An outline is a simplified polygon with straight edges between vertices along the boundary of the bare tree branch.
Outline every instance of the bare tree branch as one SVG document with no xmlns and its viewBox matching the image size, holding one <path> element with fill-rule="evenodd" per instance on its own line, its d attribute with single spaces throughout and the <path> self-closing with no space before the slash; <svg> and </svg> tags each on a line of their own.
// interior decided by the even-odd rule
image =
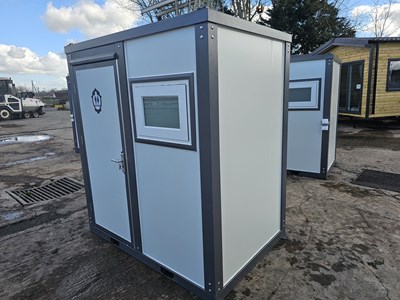
<svg viewBox="0 0 400 300">
<path fill-rule="evenodd" d="M 141 11 L 156 4 L 161 3 L 166 0 L 115 0 L 117 4 L 142 18 L 145 22 L 149 22 L 151 23 L 161 19 L 174 17 L 178 15 L 190 12 L 202 7 L 208 7 L 217 10 L 226 12 L 240 18 L 251 21 L 256 19 L 256 16 L 262 12 L 263 8 L 271 4 L 271 0 L 176 0 L 171 3 L 159 8 L 146 12 L 142 16 Z"/>
<path fill-rule="evenodd" d="M 370 6 L 361 6 L 363 9 L 354 12 L 354 18 L 358 18 L 359 22 L 359 26 L 356 27 L 360 31 L 368 32 L 372 33 L 375 37 L 383 37 L 390 36 L 394 34 L 400 30 L 400 2 L 397 0 L 374 0 Z M 396 18 L 396 13 L 398 15 Z"/>
</svg>

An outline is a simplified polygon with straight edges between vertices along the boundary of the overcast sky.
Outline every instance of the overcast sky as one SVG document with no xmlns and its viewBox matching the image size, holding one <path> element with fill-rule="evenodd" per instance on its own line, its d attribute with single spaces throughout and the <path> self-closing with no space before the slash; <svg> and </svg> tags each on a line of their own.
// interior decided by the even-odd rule
<svg viewBox="0 0 400 300">
<path fill-rule="evenodd" d="M 17 86 L 25 86 L 30 89 L 32 79 L 36 87 L 41 89 L 66 88 L 65 76 L 68 72 L 64 52 L 64 46 L 69 43 L 81 41 L 137 26 L 143 24 L 142 21 L 116 4 L 114 0 L 0 0 L 0 23 L 1 27 L 0 40 L 0 77 L 11 77 Z M 344 13 L 351 15 L 359 11 L 370 11 L 376 0 L 353 0 L 353 6 Z M 400 26 L 400 3 L 394 7 L 397 13 L 397 20 Z M 371 33 L 359 31 L 357 36 L 371 36 Z M 399 32 L 392 33 L 398 36 Z"/>
</svg>

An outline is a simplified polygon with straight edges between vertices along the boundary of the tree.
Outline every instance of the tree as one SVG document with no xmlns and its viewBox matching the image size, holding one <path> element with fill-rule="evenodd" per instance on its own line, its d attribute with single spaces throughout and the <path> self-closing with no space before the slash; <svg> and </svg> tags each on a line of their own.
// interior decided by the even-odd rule
<svg viewBox="0 0 400 300">
<path fill-rule="evenodd" d="M 355 37 L 355 29 L 351 26 L 350 21 L 343 17 L 339 17 L 339 9 L 334 5 L 339 1 L 315 0 L 272 0 L 272 6 L 267 12 L 267 18 L 261 16 L 258 22 L 278 30 L 285 31 L 292 34 L 292 54 L 306 54 L 311 52 L 330 39 L 337 37 Z"/>
<path fill-rule="evenodd" d="M 202 7 L 209 7 L 209 8 L 221 11 L 225 11 L 224 4 L 224 0 L 177 0 L 173 1 L 165 0 L 115 0 L 117 4 L 126 9 L 137 15 L 141 15 L 145 22 L 153 23 L 160 20 L 165 19 L 171 18 L 194 11 Z M 158 4 L 163 5 L 152 9 L 150 8 L 157 6 Z"/>
<path fill-rule="evenodd" d="M 400 29 L 400 1 L 390 0 L 385 0 L 384 2 L 380 0 L 374 0 L 371 5 L 362 5 L 354 8 L 352 12 L 354 19 L 358 20 L 359 26 L 361 31 L 372 33 L 375 37 L 384 37 L 391 36 L 396 34 L 399 35 Z"/>
<path fill-rule="evenodd" d="M 29 91 L 27 90 L 29 89 L 25 86 L 15 86 L 15 93 L 20 93 Z"/>
<path fill-rule="evenodd" d="M 174 1 L 162 0 L 115 0 L 119 5 L 135 14 L 140 15 L 143 8 L 145 11 L 142 16 L 145 21 L 152 23 L 162 19 L 170 18 L 196 10 L 202 7 L 207 7 L 213 9 L 250 21 L 258 20 L 259 15 L 270 2 L 270 0 L 196 0 L 192 1 L 186 0 L 178 0 Z M 163 2 L 167 3 L 162 7 L 157 8 L 153 10 L 147 11 L 148 8 Z"/>
<path fill-rule="evenodd" d="M 270 4 L 270 1 L 264 0 L 231 0 L 225 3 L 225 7 L 228 9 L 224 12 L 245 20 L 252 21 L 258 21 L 260 15 L 264 10 L 264 8 Z"/>
</svg>

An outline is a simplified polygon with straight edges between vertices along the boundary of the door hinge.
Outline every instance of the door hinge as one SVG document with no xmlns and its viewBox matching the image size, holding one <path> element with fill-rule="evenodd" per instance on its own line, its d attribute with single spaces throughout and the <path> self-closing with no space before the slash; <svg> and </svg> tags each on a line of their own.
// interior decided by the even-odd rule
<svg viewBox="0 0 400 300">
<path fill-rule="evenodd" d="M 321 123 L 322 125 L 322 130 L 325 131 L 329 130 L 329 126 L 330 122 L 329 119 L 322 119 Z"/>
</svg>

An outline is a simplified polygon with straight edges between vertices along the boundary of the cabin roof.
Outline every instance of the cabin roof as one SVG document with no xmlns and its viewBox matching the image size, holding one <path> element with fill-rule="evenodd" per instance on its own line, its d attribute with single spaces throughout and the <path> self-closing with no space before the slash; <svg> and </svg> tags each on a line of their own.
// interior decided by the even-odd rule
<svg viewBox="0 0 400 300">
<path fill-rule="evenodd" d="M 292 37 L 290 34 L 238 18 L 207 8 L 202 8 L 195 11 L 172 18 L 167 19 L 157 22 L 145 25 L 89 40 L 65 46 L 65 53 L 68 54 L 79 51 L 129 40 L 180 28 L 201 24 L 208 22 L 216 25 L 220 25 L 244 32 L 248 32 L 254 35 L 260 35 L 272 39 L 287 42 L 292 42 Z"/>
<path fill-rule="evenodd" d="M 371 37 L 367 38 L 334 38 L 322 45 L 313 52 L 312 51 L 312 55 L 316 55 L 323 54 L 330 50 L 334 47 L 339 46 L 365 47 L 366 47 L 370 44 L 375 43 L 400 42 L 400 37 Z"/>
</svg>

